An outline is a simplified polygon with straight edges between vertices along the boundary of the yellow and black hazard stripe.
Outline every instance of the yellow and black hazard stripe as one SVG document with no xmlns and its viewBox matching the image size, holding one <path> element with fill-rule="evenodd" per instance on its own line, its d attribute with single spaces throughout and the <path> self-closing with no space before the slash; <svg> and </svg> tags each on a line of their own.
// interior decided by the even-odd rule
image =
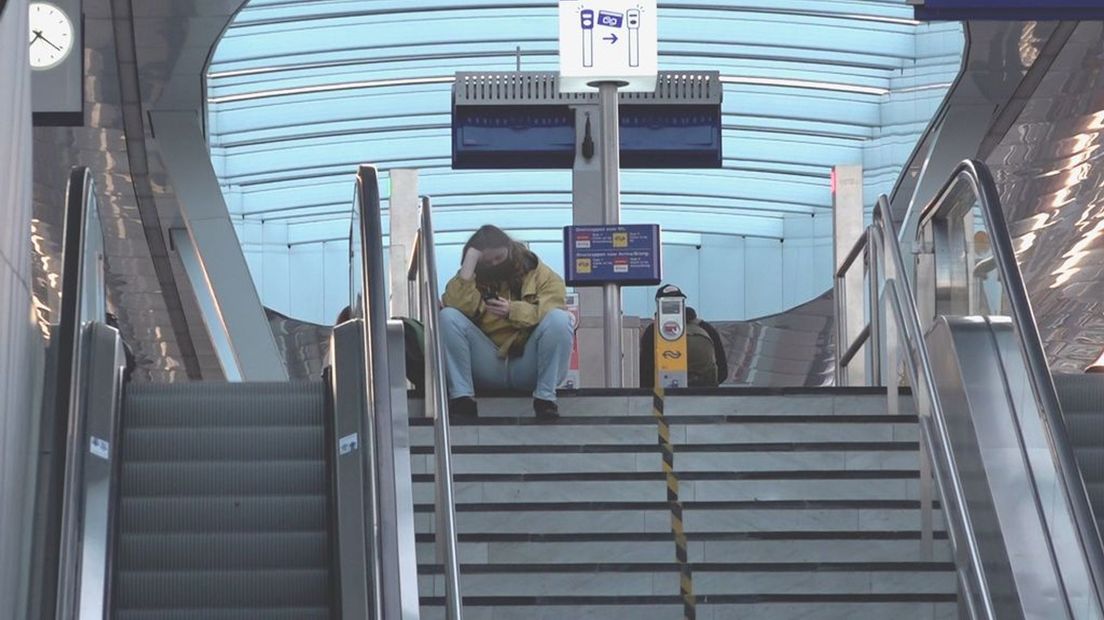
<svg viewBox="0 0 1104 620">
<path fill-rule="evenodd" d="M 693 590 L 693 582 L 691 566 L 688 559 L 687 544 L 683 518 L 683 507 L 679 497 L 679 480 L 674 468 L 674 448 L 671 440 L 670 427 L 664 413 L 665 390 L 657 380 L 653 395 L 653 414 L 656 418 L 659 443 L 661 449 L 667 489 L 667 500 L 671 515 L 671 529 L 676 547 L 676 556 L 680 571 L 680 593 L 683 603 L 685 620 L 696 620 L 696 602 Z"/>
</svg>

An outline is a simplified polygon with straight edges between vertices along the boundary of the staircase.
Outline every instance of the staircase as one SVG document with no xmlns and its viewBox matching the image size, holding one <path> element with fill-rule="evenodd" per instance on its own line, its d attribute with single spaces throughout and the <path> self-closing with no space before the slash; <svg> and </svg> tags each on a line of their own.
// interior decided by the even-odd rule
<svg viewBox="0 0 1104 620">
<path fill-rule="evenodd" d="M 857 389 L 733 390 L 724 395 L 668 396 L 665 408 L 672 443 L 698 619 L 935 620 L 957 618 L 955 577 L 950 550 L 938 511 L 934 561 L 924 561 L 920 546 L 918 424 L 914 415 L 887 416 L 884 392 Z M 650 395 L 566 396 L 560 400 L 562 419 L 552 424 L 535 421 L 528 398 L 481 398 L 479 419 L 452 425 L 462 585 L 466 619 L 598 619 L 669 620 L 683 618 L 680 575 L 661 449 Z M 412 403 L 412 458 L 423 618 L 443 618 L 444 578 L 435 562 L 432 425 Z"/>
<path fill-rule="evenodd" d="M 322 383 L 244 384 L 133 384 L 128 386 L 123 414 L 121 483 L 113 600 L 115 620 L 326 620 L 330 619 L 331 583 L 328 531 L 328 496 L 323 436 L 324 397 Z"/>
</svg>

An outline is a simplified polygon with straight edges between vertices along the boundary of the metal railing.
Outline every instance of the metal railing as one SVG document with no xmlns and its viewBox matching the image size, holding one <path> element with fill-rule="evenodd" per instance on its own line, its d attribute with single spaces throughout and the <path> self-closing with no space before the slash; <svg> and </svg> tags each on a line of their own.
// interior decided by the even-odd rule
<svg viewBox="0 0 1104 620">
<path fill-rule="evenodd" d="M 358 168 L 350 234 L 350 307 L 352 320 L 335 327 L 332 340 L 330 378 L 334 416 L 331 449 L 337 449 L 333 467 L 339 543 L 335 553 L 339 568 L 341 616 L 413 620 L 419 618 L 417 574 L 405 374 L 403 370 L 404 347 L 401 322 L 389 320 L 378 175 L 375 166 L 363 165 Z"/>
<path fill-rule="evenodd" d="M 109 592 L 114 541 L 112 536 L 117 479 L 118 441 L 125 363 L 122 341 L 116 328 L 106 325 L 107 315 L 103 236 L 92 175 L 86 168 L 80 167 L 71 170 L 66 196 L 63 239 L 60 308 L 52 328 L 47 358 L 39 492 L 36 511 L 41 516 L 35 536 L 30 617 L 72 619 L 108 617 L 110 610 Z"/>
<path fill-rule="evenodd" d="M 426 413 L 434 418 L 436 470 L 436 538 L 439 560 L 444 564 L 446 617 L 450 620 L 461 620 L 463 616 L 460 580 L 452 459 L 452 447 L 448 414 L 448 398 L 445 377 L 445 361 L 440 329 L 440 305 L 430 198 L 421 198 L 420 225 L 415 241 L 407 280 L 417 283 L 419 316 L 424 326 L 425 342 L 425 401 Z"/>
<path fill-rule="evenodd" d="M 933 315 L 982 314 L 979 308 L 982 297 L 977 280 L 994 271 L 998 274 L 1026 369 L 1032 395 L 1048 441 L 1056 475 L 1071 516 L 1098 609 L 1104 608 L 1104 553 L 1096 520 L 1065 424 L 1061 407 L 1007 222 L 992 175 L 983 163 L 967 160 L 957 167 L 950 181 L 920 215 L 916 246 L 934 254 L 933 272 L 940 274 L 933 278 L 934 300 Z M 984 230 L 988 237 L 992 254 L 991 261 L 983 258 L 970 265 L 963 260 L 977 259 L 963 244 L 967 232 Z M 1043 502 L 1033 480 L 1030 485 L 1036 503 L 1042 506 Z M 981 216 L 983 227 L 969 226 L 975 212 Z M 947 276 L 953 281 L 950 286 L 943 286 L 938 278 Z M 967 201 L 955 200 L 963 192 L 971 198 Z M 960 235 L 957 246 L 952 236 L 952 229 Z M 960 264 L 952 266 L 941 264 L 941 260 Z"/>
<path fill-rule="evenodd" d="M 882 352 L 877 351 L 886 335 L 891 334 L 890 319 L 899 332 L 913 397 L 921 416 L 922 437 L 924 442 L 921 488 L 922 541 L 926 555 L 931 558 L 933 541 L 933 524 L 930 490 L 931 473 L 927 471 L 928 464 L 934 469 L 943 508 L 948 517 L 950 540 L 958 558 L 957 574 L 965 605 L 974 619 L 997 620 L 990 594 L 959 470 L 950 443 L 948 426 L 933 380 L 932 364 L 927 349 L 914 295 L 905 275 L 905 266 L 889 209 L 888 199 L 883 196 L 878 200 L 872 223 L 854 246 L 835 274 L 837 325 L 846 325 L 847 305 L 842 293 L 849 270 L 862 258 L 868 284 L 869 323 L 851 343 L 840 339 L 840 347 L 847 343 L 847 350 L 837 359 L 837 377 L 845 376 L 847 368 L 864 345 L 875 351 L 871 356 L 872 363 L 884 361 L 892 379 L 888 384 L 891 409 L 895 410 L 900 394 L 896 373 L 895 352 L 883 359 Z M 872 375 L 880 385 L 880 364 Z"/>
<path fill-rule="evenodd" d="M 840 385 L 845 384 L 849 370 L 864 349 L 868 384 L 886 386 L 893 411 L 900 394 L 895 336 L 899 336 L 920 419 L 923 442 L 921 481 L 923 540 L 931 542 L 930 496 L 924 496 L 925 466 L 933 467 L 956 556 L 965 605 L 974 618 L 992 619 L 998 608 L 987 567 L 979 549 L 979 540 L 965 495 L 964 473 L 957 463 L 952 440 L 968 444 L 969 437 L 950 434 L 949 414 L 940 400 L 940 391 L 925 337 L 937 317 L 988 314 L 978 309 L 987 301 L 980 279 L 997 272 L 1005 293 L 1030 388 L 1054 462 L 1054 473 L 1068 509 L 1078 546 L 1075 559 L 1059 555 L 1054 540 L 1068 537 L 1056 522 L 1063 518 L 1052 505 L 1043 501 L 1028 440 L 1016 414 L 1008 421 L 1020 453 L 1016 465 L 1025 471 L 1029 504 L 1044 529 L 1045 549 L 1057 586 L 1063 590 L 1054 617 L 1079 617 L 1072 599 L 1079 599 L 1083 582 L 1098 611 L 1104 601 L 1102 549 L 1096 523 L 1061 415 L 1061 410 L 997 192 L 988 170 L 979 162 L 965 161 L 958 168 L 921 215 L 916 242 L 918 262 L 917 289 L 910 285 L 886 197 L 879 199 L 871 224 L 835 273 L 837 333 L 840 350 L 835 372 Z M 856 304 L 845 297 L 846 277 L 862 256 L 864 266 L 866 327 L 852 339 L 845 334 L 848 310 Z M 980 214 L 992 248 L 992 257 L 974 257 L 969 239 L 981 229 L 972 221 L 975 210 Z M 1078 580 L 1082 569 L 1067 562 L 1082 560 L 1086 583 Z M 994 578 L 1008 583 L 1006 574 Z"/>
</svg>

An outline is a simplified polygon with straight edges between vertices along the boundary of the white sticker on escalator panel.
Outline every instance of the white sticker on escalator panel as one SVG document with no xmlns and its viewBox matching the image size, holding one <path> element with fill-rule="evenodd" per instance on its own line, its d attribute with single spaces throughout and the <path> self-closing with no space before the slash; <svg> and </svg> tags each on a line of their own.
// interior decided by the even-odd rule
<svg viewBox="0 0 1104 620">
<path fill-rule="evenodd" d="M 90 439 L 90 451 L 93 455 L 101 458 L 105 460 L 110 460 L 110 443 L 103 439 L 93 436 Z"/>
<path fill-rule="evenodd" d="M 359 442 L 358 433 L 354 433 L 344 436 L 339 439 L 339 455 L 345 455 L 358 449 Z"/>
</svg>

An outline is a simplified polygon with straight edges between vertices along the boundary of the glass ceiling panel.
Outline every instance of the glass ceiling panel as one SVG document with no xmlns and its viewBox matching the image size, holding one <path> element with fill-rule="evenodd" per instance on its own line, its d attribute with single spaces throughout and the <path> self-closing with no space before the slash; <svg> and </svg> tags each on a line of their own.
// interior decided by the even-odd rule
<svg viewBox="0 0 1104 620">
<path fill-rule="evenodd" d="M 536 234 L 570 223 L 570 171 L 451 171 L 450 86 L 455 71 L 484 70 L 557 70 L 557 6 L 555 0 L 252 0 L 240 11 L 215 50 L 207 73 L 209 138 L 212 157 L 231 210 L 240 223 L 284 222 L 296 226 L 296 244 L 335 239 L 347 234 L 353 172 L 359 163 L 420 169 L 421 191 L 434 196 L 442 229 L 461 233 L 487 221 Z M 960 68 L 963 42 L 958 24 L 925 25 L 914 22 L 907 0 L 660 0 L 660 68 L 666 70 L 716 70 L 722 73 L 724 168 L 704 171 L 624 171 L 623 219 L 628 222 L 657 222 L 673 232 L 783 237 L 783 217 L 795 214 L 830 214 L 829 173 L 834 164 L 865 164 L 868 203 L 889 190 Z"/>
</svg>

